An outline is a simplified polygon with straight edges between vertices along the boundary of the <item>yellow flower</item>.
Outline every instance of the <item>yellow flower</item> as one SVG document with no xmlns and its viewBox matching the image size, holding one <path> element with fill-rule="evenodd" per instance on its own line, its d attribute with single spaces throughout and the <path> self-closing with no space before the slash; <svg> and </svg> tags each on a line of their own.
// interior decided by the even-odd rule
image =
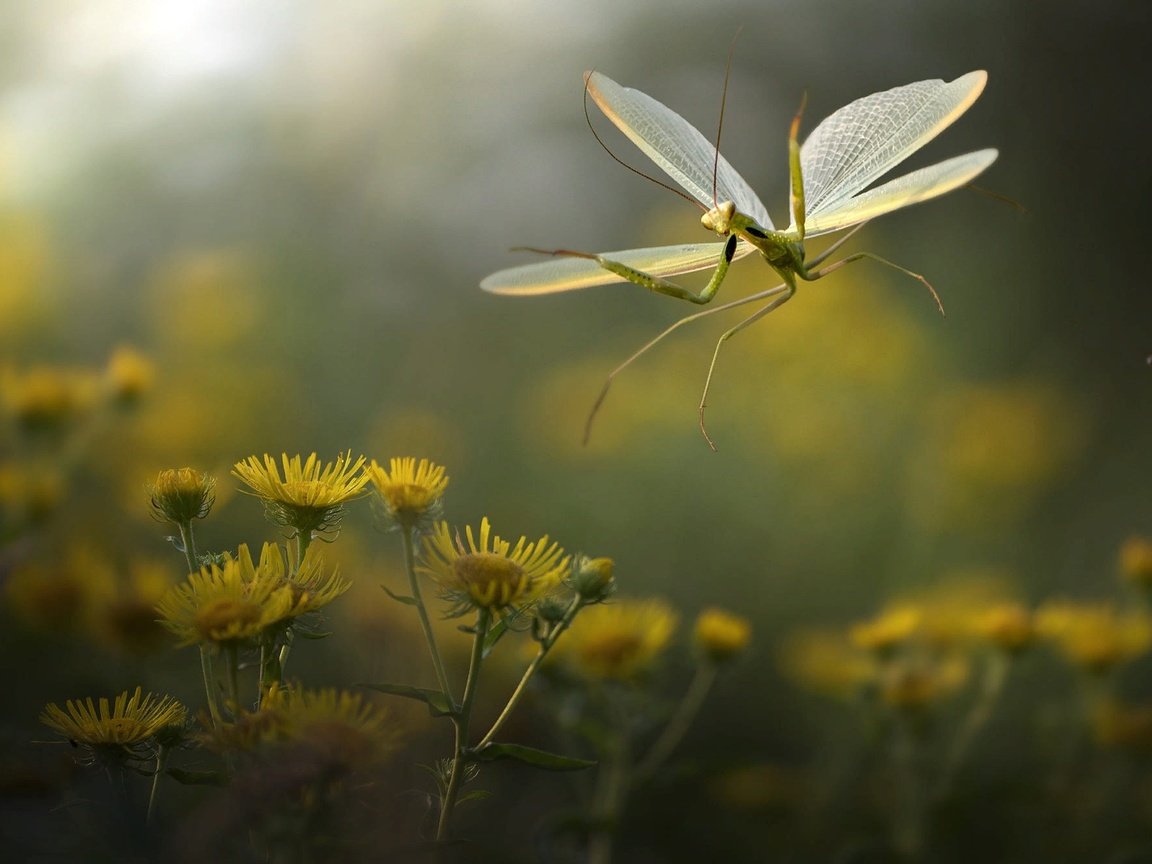
<svg viewBox="0 0 1152 864">
<path fill-rule="evenodd" d="M 886 668 L 880 678 L 880 693 L 883 700 L 891 707 L 906 711 L 921 711 L 953 694 L 968 680 L 968 663 L 961 657 L 952 655 L 945 658 L 902 660 Z"/>
<path fill-rule="evenodd" d="M 119 346 L 112 354 L 107 362 L 105 373 L 106 382 L 113 399 L 121 405 L 130 405 L 136 403 L 152 386 L 155 376 L 155 367 L 147 357 L 130 346 Z"/>
<path fill-rule="evenodd" d="M 614 593 L 616 586 L 614 575 L 614 560 L 606 557 L 591 558 L 579 555 L 573 565 L 569 585 L 586 603 L 597 603 L 604 602 Z"/>
<path fill-rule="evenodd" d="M 266 543 L 262 550 L 260 564 L 257 570 L 260 578 L 268 579 L 289 590 L 292 597 L 292 605 L 286 617 L 294 618 L 322 609 L 350 589 L 350 583 L 342 577 L 336 569 L 325 572 L 322 556 L 315 546 L 309 547 L 299 567 L 295 572 L 287 573 L 280 548 L 275 544 Z"/>
<path fill-rule="evenodd" d="M 878 616 L 868 621 L 858 623 L 851 628 L 850 635 L 851 640 L 856 646 L 882 656 L 889 654 L 912 637 L 921 625 L 923 615 L 920 608 L 907 604 L 891 605 L 882 611 Z"/>
<path fill-rule="evenodd" d="M 134 562 L 127 575 L 113 574 L 111 579 L 103 580 L 102 591 L 93 586 L 91 625 L 97 638 L 111 648 L 131 654 L 146 654 L 169 644 L 166 630 L 157 619 L 156 605 L 172 586 L 172 573 L 166 565 L 156 562 Z"/>
<path fill-rule="evenodd" d="M 54 513 L 63 497 L 64 485 L 62 478 L 57 474 L 41 469 L 19 466 L 14 463 L 0 464 L 0 516 L 6 525 L 35 525 L 43 523 Z"/>
<path fill-rule="evenodd" d="M 441 499 L 449 483 L 445 468 L 422 458 L 418 464 L 413 456 L 390 459 L 390 467 L 387 471 L 373 460 L 366 472 L 384 504 L 388 516 L 403 525 L 410 526 L 417 524 L 422 520 L 436 517 L 441 509 Z"/>
<path fill-rule="evenodd" d="M 303 463 L 299 455 L 290 458 L 282 453 L 283 480 L 275 460 L 266 453 L 262 462 L 258 457 L 252 456 L 234 466 L 232 473 L 248 485 L 256 496 L 263 500 L 268 518 L 276 524 L 292 528 L 304 536 L 337 528 L 344 512 L 343 504 L 360 496 L 369 479 L 368 475 L 360 472 L 366 460 L 362 455 L 353 461 L 351 451 L 339 455 L 334 463 L 322 464 L 314 452 Z"/>
<path fill-rule="evenodd" d="M 589 680 L 632 680 L 648 671 L 667 647 L 678 623 L 678 616 L 670 606 L 660 599 L 628 600 L 591 606 L 581 611 L 567 633 L 557 642 L 553 653 L 573 671 Z"/>
<path fill-rule="evenodd" d="M 546 535 L 531 543 L 523 535 L 514 545 L 492 533 L 489 520 L 484 517 L 476 535 L 470 525 L 465 528 L 466 544 L 458 533 L 453 537 L 446 522 L 435 523 L 430 535 L 424 538 L 424 566 L 418 568 L 438 582 L 447 598 L 455 603 L 454 614 L 462 614 L 470 607 L 500 610 L 510 607 L 523 607 L 558 585 L 567 569 L 569 561 L 562 548 Z"/>
<path fill-rule="evenodd" d="M 0 381 L 0 395 L 9 412 L 24 431 L 31 433 L 55 433 L 63 431 L 92 405 L 96 390 L 95 378 L 90 372 L 46 366 L 39 366 L 20 374 L 9 369 Z"/>
<path fill-rule="evenodd" d="M 162 470 L 158 475 L 156 481 L 148 486 L 152 515 L 159 521 L 186 526 L 191 520 L 206 517 L 215 502 L 215 479 L 205 473 L 189 467 Z"/>
<path fill-rule="evenodd" d="M 845 634 L 839 631 L 805 630 L 790 635 L 785 641 L 779 655 L 780 666 L 785 675 L 812 691 L 836 698 L 851 698 L 874 681 L 877 673 L 877 663 L 873 655 L 863 653 L 855 648 Z"/>
<path fill-rule="evenodd" d="M 1070 661 L 1092 672 L 1102 673 L 1142 654 L 1152 645 L 1152 623 L 1145 615 L 1120 612 L 1109 603 L 1080 603 L 1068 601 L 1055 601 L 1044 605 L 1036 612 L 1036 629 L 1038 634 L 1054 642 Z"/>
<path fill-rule="evenodd" d="M 701 612 L 695 621 L 694 634 L 696 644 L 709 659 L 717 663 L 726 661 L 743 652 L 747 647 L 751 638 L 751 625 L 747 619 L 718 608 L 709 608 Z"/>
<path fill-rule="evenodd" d="M 158 697 L 137 687 L 131 695 L 126 690 L 115 698 L 113 704 L 106 698 L 100 698 L 95 704 L 92 698 L 81 700 L 67 700 L 64 710 L 54 703 L 48 704 L 40 715 L 40 721 L 64 735 L 71 741 L 90 748 L 116 748 L 137 756 L 147 755 L 143 749 L 152 745 L 157 736 L 181 728 L 187 719 L 187 711 L 181 703 L 169 696 Z"/>
<path fill-rule="evenodd" d="M 189 576 L 186 582 L 171 589 L 156 606 L 163 624 L 180 639 L 180 644 L 224 644 L 255 639 L 271 627 L 291 617 L 295 607 L 293 590 L 283 582 L 283 562 L 278 553 L 270 554 L 266 543 L 258 571 L 246 546 L 239 547 L 237 558 L 228 557 L 222 566 L 210 565 Z"/>
<path fill-rule="evenodd" d="M 995 646 L 1009 653 L 1018 653 L 1031 645 L 1035 637 L 1035 630 L 1031 614 L 1028 609 L 1017 603 L 1003 603 L 987 610 L 974 621 L 974 629 L 977 634 Z"/>
<path fill-rule="evenodd" d="M 224 725 L 210 734 L 210 743 L 221 749 L 240 750 L 258 755 L 269 748 L 278 748 L 286 745 L 305 749 L 315 755 L 321 755 L 348 771 L 388 756 L 397 737 L 395 725 L 384 711 L 365 699 L 363 694 L 329 688 L 316 691 L 281 687 L 275 683 L 264 697 L 259 711 L 242 713 L 236 722 Z"/>
<path fill-rule="evenodd" d="M 1139 587 L 1146 589 L 1152 589 L 1152 541 L 1145 537 L 1133 536 L 1124 543 L 1120 551 L 1120 570 L 1122 575 L 1126 580 Z"/>
</svg>

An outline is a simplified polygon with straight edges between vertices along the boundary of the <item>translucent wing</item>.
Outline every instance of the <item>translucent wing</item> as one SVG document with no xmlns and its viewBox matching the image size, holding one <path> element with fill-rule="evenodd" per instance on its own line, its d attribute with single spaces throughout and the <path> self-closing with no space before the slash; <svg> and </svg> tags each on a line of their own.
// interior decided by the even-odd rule
<svg viewBox="0 0 1152 864">
<path fill-rule="evenodd" d="M 539 295 L 627 281 L 602 267 L 594 260 L 580 257 L 562 256 L 531 264 L 499 271 L 485 278 L 479 287 L 491 293 L 513 295 Z M 715 267 L 719 262 L 725 242 L 713 242 L 637 249 L 603 253 L 603 257 L 656 276 L 671 276 Z M 737 246 L 734 258 L 744 257 L 755 248 L 742 241 Z"/>
<path fill-rule="evenodd" d="M 960 156 L 911 172 L 854 197 L 849 198 L 806 217 L 806 236 L 814 236 L 841 230 L 881 215 L 946 193 L 970 181 L 995 161 L 999 152 L 994 149 L 985 149 Z"/>
<path fill-rule="evenodd" d="M 754 219 L 762 228 L 770 230 L 774 228 L 764 205 L 749 185 L 721 155 L 717 164 L 715 147 L 697 130 L 679 115 L 661 103 L 639 91 L 621 86 L 603 74 L 589 71 L 585 76 L 588 93 L 607 117 L 651 159 L 675 181 L 707 208 L 732 200 L 739 212 Z M 713 179 L 714 166 L 716 174 L 714 200 Z"/>
<path fill-rule="evenodd" d="M 951 82 L 936 79 L 912 83 L 861 98 L 840 109 L 821 122 L 802 145 L 801 160 L 808 220 L 820 213 L 837 209 L 837 205 L 856 194 L 931 140 L 964 113 L 982 92 L 987 78 L 986 71 L 973 71 Z"/>
</svg>

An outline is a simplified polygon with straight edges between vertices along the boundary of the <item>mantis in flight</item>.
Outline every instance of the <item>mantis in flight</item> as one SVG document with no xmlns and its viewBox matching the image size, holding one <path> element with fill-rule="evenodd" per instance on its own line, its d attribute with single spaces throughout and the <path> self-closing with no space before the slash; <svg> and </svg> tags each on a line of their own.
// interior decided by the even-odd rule
<svg viewBox="0 0 1152 864">
<path fill-rule="evenodd" d="M 585 91 L 604 114 L 703 209 L 702 224 L 723 239 L 719 242 L 696 243 L 591 254 L 569 250 L 532 250 L 553 256 L 549 260 L 498 271 L 481 281 L 481 288 L 495 294 L 534 296 L 626 281 L 695 304 L 706 304 L 714 298 L 732 261 L 757 251 L 783 282 L 774 287 L 686 317 L 672 324 L 611 372 L 588 417 L 584 440 L 615 376 L 677 328 L 702 316 L 765 300 L 764 305 L 721 335 L 713 353 L 699 407 L 700 429 L 711 448 L 716 449 L 703 422 L 708 394 L 721 347 L 729 338 L 791 299 L 800 280 L 815 281 L 857 260 L 870 259 L 898 269 L 926 285 L 943 313 L 938 296 L 924 277 L 869 252 L 857 252 L 829 263 L 824 263 L 870 219 L 943 194 L 969 182 L 996 160 L 997 149 L 981 149 L 916 170 L 869 189 L 870 185 L 937 136 L 973 104 L 984 88 L 988 74 L 978 69 L 948 83 L 938 79 L 915 82 L 857 99 L 821 121 L 801 146 L 797 141 L 800 113 L 793 120 L 789 137 L 790 204 L 791 224 L 784 231 L 775 228 L 767 210 L 751 187 L 697 129 L 668 107 L 637 90 L 621 86 L 600 72 L 585 72 Z M 817 256 L 807 259 L 804 246 L 806 238 L 852 229 Z M 715 268 L 707 284 L 696 292 L 666 278 L 710 268 Z"/>
</svg>

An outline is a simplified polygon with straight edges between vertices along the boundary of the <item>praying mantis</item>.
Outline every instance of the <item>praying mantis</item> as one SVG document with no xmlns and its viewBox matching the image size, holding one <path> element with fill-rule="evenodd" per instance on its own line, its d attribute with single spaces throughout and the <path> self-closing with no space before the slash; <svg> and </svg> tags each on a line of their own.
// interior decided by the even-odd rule
<svg viewBox="0 0 1152 864">
<path fill-rule="evenodd" d="M 549 260 L 498 271 L 481 281 L 482 289 L 497 294 L 525 296 L 548 294 L 625 281 L 694 304 L 708 304 L 717 293 L 733 261 L 757 251 L 782 281 L 779 285 L 680 319 L 655 337 L 610 373 L 584 428 L 587 443 L 593 421 L 616 375 L 680 326 L 707 315 L 764 300 L 763 306 L 718 337 L 698 409 L 700 429 L 711 449 L 716 449 L 704 422 L 707 399 L 720 351 L 725 341 L 787 302 L 796 292 L 797 280 L 815 281 L 857 260 L 870 259 L 899 270 L 926 285 L 943 313 L 937 293 L 924 277 L 870 252 L 856 252 L 826 264 L 829 258 L 870 219 L 944 194 L 973 180 L 996 160 L 999 151 L 987 147 L 907 173 L 871 189 L 866 188 L 929 142 L 970 108 L 986 85 L 987 73 L 978 69 L 949 82 L 936 79 L 914 82 L 857 99 L 825 118 L 801 144 L 797 143 L 801 113 L 793 119 L 789 135 L 790 226 L 777 230 L 760 198 L 708 139 L 676 112 L 640 91 L 622 86 L 599 72 L 585 72 L 585 93 L 616 126 L 702 208 L 701 224 L 723 240 L 592 254 L 570 250 L 530 250 L 552 255 Z M 714 267 L 708 283 L 696 292 L 666 278 Z M 806 257 L 805 239 L 851 229 L 816 257 Z"/>
</svg>

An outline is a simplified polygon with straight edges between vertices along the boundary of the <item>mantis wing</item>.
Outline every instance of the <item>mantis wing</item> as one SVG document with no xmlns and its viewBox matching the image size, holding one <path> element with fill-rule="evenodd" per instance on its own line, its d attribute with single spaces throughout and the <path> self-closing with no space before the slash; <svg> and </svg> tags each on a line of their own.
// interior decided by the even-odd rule
<svg viewBox="0 0 1152 864">
<path fill-rule="evenodd" d="M 806 217 L 806 236 L 814 236 L 841 230 L 895 210 L 941 195 L 970 181 L 988 167 L 997 157 L 998 151 L 994 149 L 984 149 L 950 159 L 912 172 L 892 180 L 876 188 L 826 207 L 819 212 Z"/>
<path fill-rule="evenodd" d="M 576 256 L 560 256 L 536 263 L 499 271 L 485 278 L 481 283 L 480 288 L 495 294 L 528 296 L 554 293 L 627 281 L 601 266 L 596 259 Z M 656 276 L 665 277 L 702 270 L 717 266 L 726 243 L 714 242 L 637 249 L 603 253 L 601 257 Z M 749 254 L 755 248 L 741 240 L 737 246 L 733 260 Z"/>
<path fill-rule="evenodd" d="M 800 148 L 808 226 L 814 223 L 813 217 L 838 209 L 840 205 L 919 149 L 950 125 L 972 105 L 985 86 L 987 73 L 979 69 L 948 83 L 938 79 L 916 82 L 861 98 L 838 110 L 819 124 Z"/>
<path fill-rule="evenodd" d="M 732 201 L 739 212 L 754 219 L 762 229 L 775 230 L 765 207 L 751 187 L 721 155 L 717 160 L 716 148 L 701 133 L 679 115 L 658 101 L 637 90 L 624 87 L 601 73 L 587 72 L 585 76 L 587 92 L 606 116 L 654 162 L 708 210 L 725 201 Z"/>
</svg>

